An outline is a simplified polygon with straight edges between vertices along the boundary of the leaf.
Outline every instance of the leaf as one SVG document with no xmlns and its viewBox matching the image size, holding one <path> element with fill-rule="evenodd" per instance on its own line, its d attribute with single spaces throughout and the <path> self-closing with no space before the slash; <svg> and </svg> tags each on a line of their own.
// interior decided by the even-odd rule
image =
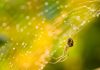
<svg viewBox="0 0 100 70">
<path fill-rule="evenodd" d="M 45 66 L 53 57 L 56 58 L 57 58 L 62 55 L 63 52 L 65 47 L 66 47 L 67 43 L 66 44 L 67 39 L 71 37 L 74 41 L 76 41 L 75 36 L 77 36 L 78 32 L 80 32 L 85 26 L 90 25 L 90 23 L 96 19 L 100 14 L 100 1 L 98 0 L 91 0 L 93 1 L 87 0 L 63 0 L 64 1 L 60 0 L 56 1 L 56 0 L 53 1 L 49 0 L 45 1 L 41 0 L 37 0 L 31 1 L 33 0 L 28 1 L 24 0 L 21 1 L 3 0 L 0 3 L 0 34 L 2 34 L 8 38 L 9 39 L 6 45 L 1 46 L 0 50 L 3 52 L 0 52 L 0 70 L 26 70 L 24 69 L 33 70 L 42 70 Z M 54 62 L 57 61 L 56 59 Z"/>
</svg>

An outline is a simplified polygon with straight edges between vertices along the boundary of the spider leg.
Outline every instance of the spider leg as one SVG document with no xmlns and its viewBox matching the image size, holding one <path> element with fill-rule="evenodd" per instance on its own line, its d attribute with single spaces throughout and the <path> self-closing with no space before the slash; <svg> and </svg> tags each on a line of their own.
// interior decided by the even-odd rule
<svg viewBox="0 0 100 70">
<path fill-rule="evenodd" d="M 69 56 L 67 55 L 66 54 L 66 48 L 68 47 L 64 47 L 64 50 L 62 55 L 56 58 L 55 57 L 51 57 L 57 61 L 54 62 L 50 62 L 51 64 L 55 64 L 59 62 L 62 62 L 66 60 L 66 56 Z"/>
</svg>

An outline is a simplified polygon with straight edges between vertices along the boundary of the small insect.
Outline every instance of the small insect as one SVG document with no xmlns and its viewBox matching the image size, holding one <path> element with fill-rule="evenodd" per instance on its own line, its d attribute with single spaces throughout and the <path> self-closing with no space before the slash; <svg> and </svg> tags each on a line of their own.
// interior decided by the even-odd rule
<svg viewBox="0 0 100 70">
<path fill-rule="evenodd" d="M 61 62 L 65 61 L 67 56 L 69 55 L 67 54 L 66 53 L 68 48 L 73 46 L 74 44 L 74 42 L 72 38 L 68 38 L 67 43 L 67 44 L 64 48 L 62 55 L 56 58 L 53 58 L 57 61 L 53 62 L 51 62 L 49 63 L 55 64 L 59 62 Z"/>
<path fill-rule="evenodd" d="M 74 43 L 72 38 L 69 38 L 67 42 L 68 46 L 68 47 L 72 47 Z"/>
</svg>

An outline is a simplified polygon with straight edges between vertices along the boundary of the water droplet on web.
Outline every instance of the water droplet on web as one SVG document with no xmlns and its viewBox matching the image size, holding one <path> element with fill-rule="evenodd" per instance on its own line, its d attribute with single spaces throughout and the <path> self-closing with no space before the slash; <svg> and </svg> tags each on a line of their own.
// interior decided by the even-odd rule
<svg viewBox="0 0 100 70">
<path fill-rule="evenodd" d="M 0 55 L 3 56 L 4 54 L 5 53 L 1 53 Z"/>
<path fill-rule="evenodd" d="M 5 23 L 2 23 L 3 28 L 4 27 L 7 26 L 7 23 L 3 22 Z"/>
<path fill-rule="evenodd" d="M 20 25 L 18 24 L 16 24 L 16 30 L 19 31 Z"/>
<path fill-rule="evenodd" d="M 23 42 L 22 41 L 22 46 L 24 49 L 27 45 L 27 43 Z"/>
<path fill-rule="evenodd" d="M 36 28 L 37 29 L 40 27 L 37 25 Z"/>
<path fill-rule="evenodd" d="M 22 42 L 22 46 L 26 45 L 25 44 L 25 42 Z"/>
<path fill-rule="evenodd" d="M 31 54 L 33 52 L 31 51 L 27 51 L 28 54 Z"/>
<path fill-rule="evenodd" d="M 87 21 L 83 21 L 81 24 L 82 27 L 86 22 Z"/>
<path fill-rule="evenodd" d="M 15 47 L 12 49 L 15 50 Z"/>
<path fill-rule="evenodd" d="M 58 6 L 61 8 L 63 8 L 63 5 Z"/>
<path fill-rule="evenodd" d="M 32 18 L 33 22 L 36 18 L 34 17 Z"/>
<path fill-rule="evenodd" d="M 44 5 L 47 6 L 48 6 L 48 2 L 45 2 Z"/>
<path fill-rule="evenodd" d="M 28 16 L 24 17 L 28 20 L 30 19 L 30 16 Z"/>
<path fill-rule="evenodd" d="M 56 3 L 57 4 L 59 4 L 59 1 L 57 0 Z"/>
<path fill-rule="evenodd" d="M 30 48 L 34 47 L 32 46 L 31 44 Z"/>
<path fill-rule="evenodd" d="M 43 25 L 45 22 L 43 19 L 42 21 Z"/>
<path fill-rule="evenodd" d="M 44 70 L 42 69 L 46 66 L 43 64 L 40 65 L 40 70 Z"/>
<path fill-rule="evenodd" d="M 100 11 L 99 9 L 96 13 L 96 16 L 99 17 L 100 15 Z"/>
<path fill-rule="evenodd" d="M 95 12 L 95 9 L 91 9 L 91 12 Z"/>
<path fill-rule="evenodd" d="M 69 7 L 67 6 L 69 5 L 65 5 L 65 8 Z"/>
<path fill-rule="evenodd" d="M 7 26 L 6 29 L 9 30 L 10 28 L 10 26 Z"/>
<path fill-rule="evenodd" d="M 28 22 L 29 27 L 32 23 L 33 22 Z"/>
<path fill-rule="evenodd" d="M 17 47 L 19 44 L 20 43 L 16 43 Z"/>
<path fill-rule="evenodd" d="M 22 28 L 21 27 L 20 32 L 23 32 L 25 30 Z"/>
<path fill-rule="evenodd" d="M 64 20 L 65 25 L 67 21 Z"/>
<path fill-rule="evenodd" d="M 29 1 L 28 0 L 27 5 L 31 5 L 31 1 Z"/>
<path fill-rule="evenodd" d="M 77 26 L 73 26 L 73 30 L 78 30 L 78 27 Z"/>
<path fill-rule="evenodd" d="M 80 16 L 76 16 L 76 18 L 79 22 L 80 20 Z"/>
<path fill-rule="evenodd" d="M 65 18 L 67 16 L 64 14 L 62 14 L 62 18 Z"/>
</svg>

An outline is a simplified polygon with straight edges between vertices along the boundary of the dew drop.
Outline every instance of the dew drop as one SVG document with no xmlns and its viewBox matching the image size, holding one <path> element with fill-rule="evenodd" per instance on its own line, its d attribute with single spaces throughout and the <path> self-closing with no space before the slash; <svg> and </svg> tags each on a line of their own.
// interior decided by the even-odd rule
<svg viewBox="0 0 100 70">
<path fill-rule="evenodd" d="M 17 47 L 19 44 L 20 43 L 16 43 Z"/>
<path fill-rule="evenodd" d="M 57 0 L 56 3 L 57 4 L 59 4 L 59 1 Z"/>
<path fill-rule="evenodd" d="M 87 21 L 83 21 L 81 24 L 82 27 L 86 22 Z"/>
<path fill-rule="evenodd" d="M 36 18 L 34 17 L 32 18 L 33 22 Z"/>
<path fill-rule="evenodd" d="M 3 28 L 4 27 L 7 26 L 7 23 L 3 22 L 5 23 L 2 23 Z"/>
<path fill-rule="evenodd" d="M 43 5 L 48 6 L 48 2 L 44 2 L 46 3 Z"/>
<path fill-rule="evenodd" d="M 23 32 L 25 30 L 22 28 L 21 27 L 20 32 Z"/>
<path fill-rule="evenodd" d="M 99 9 L 96 13 L 97 15 L 95 16 L 99 17 L 100 15 L 100 11 Z"/>
<path fill-rule="evenodd" d="M 64 14 L 62 14 L 62 18 L 65 18 L 67 16 Z"/>
<path fill-rule="evenodd" d="M 23 42 L 22 41 L 22 46 L 24 49 L 27 45 L 27 43 Z"/>
<path fill-rule="evenodd" d="M 78 27 L 77 26 L 73 26 L 73 30 L 78 30 Z"/>
<path fill-rule="evenodd" d="M 9 30 L 10 28 L 10 26 L 7 26 L 6 29 Z"/>
<path fill-rule="evenodd" d="M 28 0 L 27 5 L 31 5 L 31 2 L 29 1 Z"/>
<path fill-rule="evenodd" d="M 60 8 L 63 8 L 63 5 L 60 5 Z"/>
<path fill-rule="evenodd" d="M 43 25 L 45 22 L 46 21 L 42 21 Z"/>
<path fill-rule="evenodd" d="M 17 30 L 21 27 L 20 26 L 19 24 L 16 24 L 16 28 Z"/>
<path fill-rule="evenodd" d="M 24 17 L 28 20 L 30 19 L 30 16 L 28 16 Z"/>
<path fill-rule="evenodd" d="M 67 6 L 69 5 L 65 5 L 65 8 L 69 7 Z"/>
<path fill-rule="evenodd" d="M 12 49 L 15 50 L 15 47 Z"/>
<path fill-rule="evenodd" d="M 36 28 L 37 29 L 40 27 L 37 25 Z"/>
<path fill-rule="evenodd" d="M 80 20 L 80 16 L 76 16 L 76 18 L 79 22 Z"/>
<path fill-rule="evenodd" d="M 32 23 L 30 22 L 28 23 L 29 27 Z"/>
</svg>

